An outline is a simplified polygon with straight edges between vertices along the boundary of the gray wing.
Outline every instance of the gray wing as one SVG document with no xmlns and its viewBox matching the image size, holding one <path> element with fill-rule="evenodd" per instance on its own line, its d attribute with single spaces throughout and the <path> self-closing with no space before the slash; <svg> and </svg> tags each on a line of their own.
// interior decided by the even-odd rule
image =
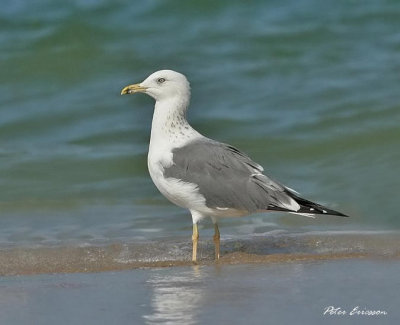
<svg viewBox="0 0 400 325">
<path fill-rule="evenodd" d="M 178 179 L 197 185 L 201 194 L 205 197 L 207 207 L 212 208 L 229 208 L 254 212 L 261 210 L 274 210 L 295 211 L 300 207 L 290 196 L 287 188 L 262 174 L 263 168 L 237 149 L 231 146 L 208 139 L 202 139 L 191 142 L 184 146 L 173 150 L 173 165 L 164 169 L 164 177 Z"/>
</svg>

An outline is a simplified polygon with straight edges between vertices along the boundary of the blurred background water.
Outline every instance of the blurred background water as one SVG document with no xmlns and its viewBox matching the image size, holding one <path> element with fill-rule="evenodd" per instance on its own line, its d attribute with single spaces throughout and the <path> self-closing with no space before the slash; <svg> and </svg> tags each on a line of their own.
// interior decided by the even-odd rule
<svg viewBox="0 0 400 325">
<path fill-rule="evenodd" d="M 323 230 L 376 230 L 399 229 L 398 203 L 400 163 L 400 3 L 396 1 L 319 1 L 315 0 L 269 1 L 114 1 L 108 0 L 40 1 L 4 0 L 0 13 L 0 246 L 49 243 L 136 240 L 169 236 L 190 236 L 191 220 L 189 213 L 171 204 L 159 194 L 149 177 L 146 164 L 153 100 L 143 95 L 120 97 L 122 86 L 140 81 L 157 69 L 173 69 L 186 74 L 192 85 L 192 101 L 189 118 L 194 127 L 209 137 L 235 145 L 265 167 L 268 175 L 301 192 L 303 196 L 330 206 L 352 216 L 348 219 L 325 217 L 313 219 L 278 213 L 222 221 L 222 235 L 263 233 L 275 229 L 294 231 Z"/>
</svg>

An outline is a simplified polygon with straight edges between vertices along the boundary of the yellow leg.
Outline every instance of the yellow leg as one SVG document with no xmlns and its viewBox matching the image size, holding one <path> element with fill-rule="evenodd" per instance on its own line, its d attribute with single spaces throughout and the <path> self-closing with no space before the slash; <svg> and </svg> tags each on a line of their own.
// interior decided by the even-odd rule
<svg viewBox="0 0 400 325">
<path fill-rule="evenodd" d="M 197 262 L 197 247 L 199 235 L 198 228 L 197 224 L 193 224 L 193 233 L 192 237 L 193 247 L 192 260 L 193 262 Z"/>
<path fill-rule="evenodd" d="M 215 249 L 215 259 L 218 260 L 219 260 L 220 256 L 220 234 L 219 230 L 218 225 L 216 222 L 214 225 L 215 233 L 213 239 L 214 239 Z"/>
</svg>

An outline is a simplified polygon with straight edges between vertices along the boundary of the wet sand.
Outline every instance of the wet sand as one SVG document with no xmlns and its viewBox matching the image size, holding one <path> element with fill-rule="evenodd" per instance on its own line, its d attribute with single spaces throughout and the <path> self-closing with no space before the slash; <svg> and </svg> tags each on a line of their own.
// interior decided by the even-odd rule
<svg viewBox="0 0 400 325">
<path fill-rule="evenodd" d="M 43 274 L 24 276 L 0 276 L 0 324 L 26 325 L 31 324 L 51 325 L 96 324 L 252 324 L 399 324 L 400 314 L 398 307 L 399 295 L 399 281 L 398 272 L 400 265 L 398 260 L 339 259 L 335 260 L 293 260 L 289 263 L 276 261 L 267 264 L 207 265 L 137 269 L 114 272 L 58 274 Z M 348 315 L 356 306 L 362 310 L 377 310 L 387 313 L 377 316 Z M 329 305 L 347 311 L 347 315 L 323 315 Z M 242 257 L 244 253 L 234 253 L 230 256 Z"/>
<path fill-rule="evenodd" d="M 223 264 L 254 264 L 325 260 L 336 259 L 361 258 L 371 257 L 370 255 L 362 253 L 310 254 L 283 254 L 261 255 L 238 252 L 230 253 L 221 257 L 219 261 L 211 261 L 207 258 L 194 263 L 189 260 L 141 261 L 119 261 L 113 258 L 115 251 L 118 255 L 122 250 L 122 246 L 118 245 L 114 245 L 111 247 L 100 248 L 96 247 L 81 249 L 83 248 L 65 248 L 53 249 L 49 248 L 25 250 L 21 252 L 20 250 L 12 250 L 1 253 L 0 258 L 1 271 L 0 275 L 25 275 L 47 273 L 71 273 L 94 272 L 117 271 L 130 269 L 143 268 L 173 267 L 182 266 Z"/>
<path fill-rule="evenodd" d="M 214 262 L 213 245 L 211 241 L 201 241 L 199 252 L 199 265 L 214 265 L 288 263 L 329 260 L 362 258 L 391 260 L 400 258 L 400 236 L 395 232 L 373 233 L 326 233 L 282 234 L 270 236 L 262 236 L 242 238 L 233 240 L 227 239 L 222 241 L 222 257 L 218 262 Z M 95 246 L 64 246 L 27 248 L 23 247 L 4 249 L 0 251 L 0 275 L 23 275 L 49 273 L 71 273 L 115 271 L 140 268 L 147 268 L 189 266 L 193 265 L 190 259 L 191 249 L 190 242 L 181 238 L 177 241 L 165 240 L 142 243 L 118 244 Z"/>
<path fill-rule="evenodd" d="M 267 236 L 255 236 L 230 239 L 225 237 L 222 242 L 222 258 L 218 263 L 214 261 L 212 239 L 200 241 L 200 258 L 198 266 L 190 262 L 191 244 L 186 238 L 168 239 L 148 242 L 82 246 L 27 247 L 9 248 L 0 251 L 0 318 L 0 324 L 26 325 L 31 324 L 98 324 L 258 324 L 396 324 L 400 323 L 399 300 L 400 237 L 397 232 L 355 232 L 339 233 L 316 232 L 299 234 L 285 233 L 271 233 Z M 379 316 L 349 315 L 355 307 L 365 311 L 381 311 Z M 346 311 L 347 315 L 328 315 L 323 313 L 330 306 Z"/>
</svg>

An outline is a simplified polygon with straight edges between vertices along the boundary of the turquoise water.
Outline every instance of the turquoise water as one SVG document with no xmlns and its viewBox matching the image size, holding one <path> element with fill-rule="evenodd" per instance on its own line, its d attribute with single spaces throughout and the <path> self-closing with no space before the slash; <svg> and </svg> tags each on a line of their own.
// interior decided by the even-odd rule
<svg viewBox="0 0 400 325">
<path fill-rule="evenodd" d="M 399 229 L 398 192 L 400 181 L 400 90 L 400 3 L 395 1 L 273 1 L 234 2 L 230 1 L 92 1 L 78 0 L 69 2 L 41 0 L 33 2 L 3 1 L 0 16 L 0 245 L 45 244 L 64 242 L 93 242 L 137 240 L 159 237 L 190 236 L 191 218 L 187 212 L 172 205 L 157 192 L 148 175 L 146 159 L 150 130 L 153 101 L 143 95 L 122 97 L 118 94 L 124 85 L 140 81 L 155 70 L 168 67 L 186 74 L 192 84 L 192 102 L 189 118 L 194 126 L 209 137 L 236 145 L 264 166 L 268 174 L 299 191 L 307 198 L 321 202 L 352 216 L 349 220 L 329 217 L 312 220 L 283 214 L 259 215 L 249 218 L 225 220 L 220 227 L 223 235 L 262 233 L 275 229 L 288 229 L 292 231 L 327 230 L 376 230 Z"/>
</svg>

